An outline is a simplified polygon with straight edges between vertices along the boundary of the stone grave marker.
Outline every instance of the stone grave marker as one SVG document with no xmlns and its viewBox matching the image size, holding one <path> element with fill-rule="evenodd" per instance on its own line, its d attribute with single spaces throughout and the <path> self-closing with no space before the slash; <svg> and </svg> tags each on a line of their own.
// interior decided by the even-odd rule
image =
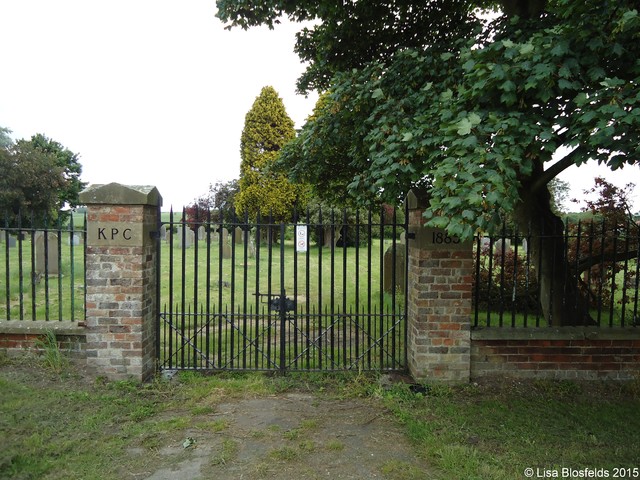
<svg viewBox="0 0 640 480">
<path fill-rule="evenodd" d="M 405 245 L 401 243 L 395 243 L 395 288 L 404 291 L 405 287 L 405 270 L 406 266 L 405 249 Z M 390 245 L 384 253 L 383 264 L 383 288 L 386 293 L 392 293 L 394 286 L 394 272 L 393 268 L 394 256 L 394 250 L 393 245 Z"/>
<path fill-rule="evenodd" d="M 58 236 L 54 233 L 48 233 L 46 245 L 45 244 L 45 232 L 39 231 L 35 233 L 35 268 L 37 273 L 42 274 L 46 273 L 50 275 L 59 273 L 58 250 Z M 46 257 L 46 268 L 45 265 L 45 255 Z"/>
</svg>

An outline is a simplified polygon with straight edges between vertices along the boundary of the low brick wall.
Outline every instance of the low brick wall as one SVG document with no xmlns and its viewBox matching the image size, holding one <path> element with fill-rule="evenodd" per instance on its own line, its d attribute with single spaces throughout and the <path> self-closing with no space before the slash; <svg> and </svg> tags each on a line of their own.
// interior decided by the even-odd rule
<svg viewBox="0 0 640 480">
<path fill-rule="evenodd" d="M 616 329 L 584 327 L 566 327 L 562 328 L 510 328 L 474 330 L 471 333 L 471 378 L 503 377 L 592 380 L 599 379 L 626 380 L 640 378 L 640 329 L 636 328 Z"/>
<path fill-rule="evenodd" d="M 14 357 L 28 353 L 36 352 L 36 342 L 44 336 L 48 330 L 55 333 L 59 348 L 66 353 L 69 358 L 75 360 L 86 360 L 86 328 L 77 322 L 39 321 L 1 321 L 0 326 L 0 351 L 10 357 Z"/>
</svg>

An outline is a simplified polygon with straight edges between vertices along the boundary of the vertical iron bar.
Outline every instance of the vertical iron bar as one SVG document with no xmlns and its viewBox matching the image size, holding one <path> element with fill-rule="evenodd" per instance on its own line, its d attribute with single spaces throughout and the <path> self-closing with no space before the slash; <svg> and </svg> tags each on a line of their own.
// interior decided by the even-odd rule
<svg viewBox="0 0 640 480">
<path fill-rule="evenodd" d="M 222 367 L 223 363 L 222 359 L 223 343 L 223 335 L 226 345 L 226 337 L 225 332 L 226 328 L 232 328 L 232 325 L 227 326 L 223 324 L 223 316 L 226 321 L 227 319 L 226 315 L 223 315 L 223 251 L 223 239 L 224 217 L 223 211 L 220 208 L 219 213 L 218 240 L 218 277 L 217 281 L 218 289 L 218 300 L 217 311 L 219 312 L 217 337 L 218 341 L 217 349 L 218 361 L 218 366 Z"/>
<path fill-rule="evenodd" d="M 617 286 L 616 281 L 616 276 L 617 264 L 615 260 L 612 262 L 611 269 L 612 274 L 611 277 L 610 304 L 609 307 L 609 327 L 613 326 L 614 315 L 615 297 L 615 291 Z M 618 243 L 619 227 L 617 223 L 614 223 L 613 228 L 613 248 L 614 260 L 615 258 L 615 254 L 617 253 Z M 604 233 L 603 235 L 603 244 L 604 242 Z"/>
<path fill-rule="evenodd" d="M 378 330 L 376 338 L 378 339 L 379 353 L 379 370 L 383 369 L 384 361 L 384 338 L 383 334 L 384 328 L 384 304 L 385 306 L 384 297 L 384 274 L 379 274 L 379 305 L 380 313 Z M 379 261 L 379 270 L 381 273 L 384 265 L 385 228 L 385 210 L 383 206 L 381 209 L 380 226 L 380 238 Z"/>
<path fill-rule="evenodd" d="M 355 297 L 354 301 L 355 305 L 355 357 L 360 359 L 360 320 L 359 316 L 360 306 L 360 300 L 359 296 L 360 290 L 360 245 L 360 212 L 358 208 L 356 211 L 355 260 L 355 272 L 354 279 Z"/>
<path fill-rule="evenodd" d="M 492 290 L 493 280 L 493 261 L 494 241 L 494 237 L 490 235 L 489 240 L 489 253 L 488 278 L 488 282 L 487 289 L 488 293 L 487 298 L 487 311 L 486 326 L 489 327 L 491 326 Z"/>
<path fill-rule="evenodd" d="M 405 219 L 404 223 L 405 239 L 405 263 L 404 276 L 405 280 L 404 289 L 404 309 L 403 313 L 404 317 L 403 330 L 403 344 L 404 346 L 403 365 L 406 369 L 408 365 L 408 350 L 407 346 L 408 342 L 408 299 L 409 277 L 408 278 L 409 267 L 409 210 L 407 202 L 405 202 Z"/>
<path fill-rule="evenodd" d="M 255 320 L 256 336 L 255 349 L 254 353 L 255 357 L 255 368 L 259 368 L 261 362 L 259 353 L 262 351 L 259 344 L 260 326 L 260 320 L 261 316 L 260 307 L 260 299 L 259 295 L 260 291 L 260 263 L 261 241 L 261 220 L 260 211 L 258 210 L 256 218 L 256 231 L 255 235 L 256 249 L 256 257 L 255 262 L 256 266 L 255 285 L 255 308 L 256 316 Z"/>
<path fill-rule="evenodd" d="M 8 214 L 5 210 L 5 229 L 3 233 L 5 238 L 5 275 L 6 289 L 5 293 L 6 307 L 6 319 L 7 321 L 11 320 L 11 314 L 10 310 L 11 305 L 10 284 L 10 261 L 9 238 L 9 229 Z"/>
<path fill-rule="evenodd" d="M 192 323 L 193 329 L 193 367 L 197 369 L 198 355 L 199 336 L 198 333 L 198 279 L 199 275 L 198 271 L 199 261 L 199 250 L 198 225 L 201 225 L 200 220 L 200 212 L 196 203 L 195 210 L 194 229 L 194 242 L 193 246 L 194 252 L 194 258 L 193 263 L 194 267 L 193 272 L 193 280 L 194 284 L 193 291 L 193 319 Z"/>
<path fill-rule="evenodd" d="M 58 241 L 57 246 L 57 256 L 58 272 L 57 276 L 58 284 L 58 318 L 60 322 L 63 316 L 62 293 L 62 226 L 59 214 L 57 221 L 57 237 Z M 70 299 L 71 317 L 71 321 L 74 321 L 75 311 L 74 280 L 73 274 L 71 274 L 71 294 Z M 69 226 L 70 232 L 70 242 L 73 242 L 73 233 L 74 225 L 73 212 L 71 212 L 70 222 Z M 70 260 L 73 267 L 74 261 L 72 257 Z"/>
<path fill-rule="evenodd" d="M 24 321 L 24 280 L 23 257 L 22 234 L 22 225 L 21 210 L 18 213 L 18 226 L 17 233 L 19 273 L 19 319 Z"/>
<path fill-rule="evenodd" d="M 604 268 L 602 268 L 604 264 L 605 260 L 605 219 L 602 219 L 600 246 L 600 254 L 601 258 L 600 263 L 600 276 L 598 284 L 598 294 L 597 296 L 598 300 L 597 304 L 598 316 L 597 322 L 599 327 L 601 325 L 602 315 L 602 293 L 604 281 Z"/>
<path fill-rule="evenodd" d="M 367 244 L 367 308 L 366 312 L 367 324 L 367 368 L 371 368 L 372 356 L 372 339 L 374 334 L 372 330 L 372 266 L 372 255 L 373 257 L 372 248 L 373 237 L 372 233 L 373 225 L 372 210 L 369 206 L 368 213 Z"/>
<path fill-rule="evenodd" d="M 499 318 L 499 326 L 503 328 L 504 320 L 504 307 L 505 275 L 506 251 L 506 221 L 503 221 L 503 224 L 500 242 L 501 242 L 501 246 L 500 271 L 500 293 L 499 297 L 500 301 Z"/>
<path fill-rule="evenodd" d="M 236 267 L 235 262 L 236 247 L 235 238 L 236 232 L 235 228 L 237 219 L 235 209 L 232 212 L 230 227 L 231 231 L 230 238 L 231 244 L 230 249 L 231 253 L 230 264 L 230 305 L 231 317 L 233 321 L 231 325 L 240 325 L 236 316 L 237 312 L 235 301 L 235 271 Z M 237 351 L 236 348 L 235 342 L 240 340 L 240 335 L 236 336 L 235 328 L 232 327 L 231 331 L 232 359 L 235 358 L 234 352 Z"/>
<path fill-rule="evenodd" d="M 186 328 L 186 323 L 187 317 L 185 316 L 186 306 L 186 246 L 187 240 L 186 233 L 187 227 L 186 210 L 183 206 L 181 224 L 182 243 L 181 248 L 181 325 L 180 329 L 181 355 L 181 368 L 185 368 L 185 351 L 189 348 L 185 340 Z"/>
<path fill-rule="evenodd" d="M 335 212 L 332 208 L 331 213 L 331 239 L 330 262 L 330 307 L 331 313 L 330 322 L 330 358 L 333 365 L 335 362 L 335 316 L 334 318 L 335 310 L 335 247 L 336 243 L 335 232 L 336 225 L 335 220 Z"/>
<path fill-rule="evenodd" d="M 45 212 L 43 226 L 44 230 L 44 264 L 45 276 L 44 280 L 45 286 L 45 320 L 48 321 L 50 320 L 50 313 L 49 276 L 48 266 L 49 262 L 49 255 L 48 236 L 49 238 L 48 220 Z M 58 301 L 59 305 L 62 299 L 59 296 Z"/>
<path fill-rule="evenodd" d="M 280 371 L 284 373 L 286 370 L 286 348 L 287 344 L 286 331 L 286 321 L 287 317 L 286 304 L 285 275 L 285 240 L 285 224 L 281 222 L 280 227 L 280 299 L 279 303 L 280 307 L 280 355 Z"/>
<path fill-rule="evenodd" d="M 75 293 L 74 289 L 75 281 L 75 246 L 73 240 L 73 232 L 74 226 L 73 213 L 71 213 L 69 228 L 70 228 L 69 238 L 70 274 L 70 288 L 71 310 L 71 321 L 75 321 Z M 61 252 L 61 233 L 59 230 L 58 241 L 58 247 Z M 59 298 L 61 303 L 62 295 L 62 289 L 59 288 Z M 61 272 L 61 265 L 59 261 L 58 268 L 59 272 Z M 59 286 L 62 282 L 59 279 Z M 47 233 L 45 237 L 49 237 Z"/>
<path fill-rule="evenodd" d="M 322 297 L 322 260 L 324 240 L 324 229 L 322 213 L 322 207 L 319 210 L 319 231 L 322 232 L 319 236 L 318 257 L 318 303 L 317 307 L 318 315 L 318 368 L 322 371 L 322 363 L 323 358 L 322 354 L 323 348 L 323 344 L 322 339 L 324 334 L 323 327 L 322 304 L 323 306 Z"/>
<path fill-rule="evenodd" d="M 205 317 L 206 321 L 205 338 L 205 354 L 207 363 L 211 362 L 210 361 L 211 347 L 210 343 L 211 339 L 211 305 L 211 225 L 211 211 L 209 207 L 207 210 L 206 227 L 206 301 L 205 299 L 206 305 Z"/>
<path fill-rule="evenodd" d="M 392 218 L 393 225 L 392 226 L 392 292 L 391 315 L 388 319 L 388 323 L 390 323 L 392 327 L 391 336 L 391 344 L 392 342 L 391 351 L 391 364 L 392 368 L 395 368 L 396 360 L 396 333 L 397 329 L 394 325 L 394 320 L 396 313 L 396 290 L 398 285 L 397 270 L 397 211 L 394 207 Z"/>
<path fill-rule="evenodd" d="M 269 362 L 272 362 L 271 352 L 272 314 L 271 306 L 270 302 L 272 298 L 272 276 L 273 264 L 272 266 L 273 258 L 273 223 L 272 210 L 270 210 L 268 219 L 267 230 L 268 259 L 267 270 L 267 277 L 268 286 L 267 284 L 268 300 L 268 310 L 267 343 L 267 355 Z"/>
<path fill-rule="evenodd" d="M 246 212 L 243 217 L 244 219 L 244 223 L 242 232 L 243 240 L 243 304 L 242 308 L 243 318 L 243 328 L 244 332 L 243 339 L 243 368 L 247 368 L 247 352 L 250 357 L 250 351 L 248 352 L 247 338 L 249 334 L 248 329 L 248 298 L 247 300 L 248 292 L 248 283 L 249 241 L 248 218 Z"/>
<path fill-rule="evenodd" d="M 640 283 L 640 261 L 637 259 L 640 259 L 640 227 L 636 228 L 637 234 L 636 242 L 637 248 L 636 254 L 635 283 L 635 289 L 634 304 L 632 321 L 634 325 L 640 325 L 640 319 L 638 316 L 638 310 Z"/>
<path fill-rule="evenodd" d="M 531 226 L 529 222 L 525 239 L 527 247 L 525 254 L 525 287 L 526 297 L 524 308 L 524 326 L 527 327 L 528 325 L 528 300 L 530 284 L 530 264 L 531 254 L 530 256 L 531 248 Z"/>
<path fill-rule="evenodd" d="M 169 302 L 169 313 L 168 317 L 165 317 L 165 322 L 169 323 L 168 333 L 169 349 L 168 355 L 169 357 L 169 368 L 171 369 L 173 365 L 173 329 L 170 327 L 173 325 L 174 315 L 173 289 L 174 287 L 174 273 L 173 269 L 174 265 L 174 238 L 173 234 L 174 224 L 174 213 L 171 205 L 169 223 Z"/>
<path fill-rule="evenodd" d="M 544 272 L 542 272 L 542 259 L 544 228 L 544 224 L 541 217 L 539 220 L 541 224 L 540 232 L 538 240 L 538 247 L 539 249 L 537 271 L 538 271 L 537 278 L 538 276 L 537 289 L 537 298 L 540 299 L 542 292 L 542 284 L 541 280 Z M 536 313 L 536 327 L 540 327 L 540 317 L 541 309 L 538 309 Z M 548 320 L 548 326 L 552 326 L 549 318 Z M 543 315 L 545 310 L 542 310 Z"/>
<path fill-rule="evenodd" d="M 161 348 L 161 342 L 160 337 L 161 333 L 160 322 L 162 318 L 160 314 L 161 296 L 161 282 L 162 278 L 161 269 L 161 237 L 160 233 L 162 225 L 161 210 L 161 206 L 157 206 L 157 223 L 156 225 L 157 233 L 155 237 L 156 249 L 157 254 L 155 261 L 156 280 L 155 287 L 155 306 L 154 311 L 155 331 L 156 335 L 155 342 L 156 360 L 158 361 L 158 365 L 162 365 Z"/>
<path fill-rule="evenodd" d="M 516 307 L 518 278 L 519 258 L 518 252 L 519 240 L 518 232 L 517 228 L 514 232 L 513 242 L 514 246 L 513 271 L 512 292 L 511 307 L 511 327 L 516 327 Z"/>
<path fill-rule="evenodd" d="M 621 317 L 620 326 L 623 327 L 625 326 L 625 318 L 627 299 L 627 285 L 628 263 L 628 257 L 626 254 L 629 250 L 629 239 L 631 232 L 630 226 L 630 222 L 628 219 L 626 224 L 625 239 L 625 245 L 624 249 L 625 255 L 623 271 L 622 300 Z"/>
<path fill-rule="evenodd" d="M 342 298 L 343 330 L 342 346 L 343 368 L 347 366 L 347 325 L 349 317 L 347 315 L 347 270 L 347 238 L 349 230 L 347 222 L 347 215 L 346 208 L 344 208 L 343 211 L 342 231 L 343 229 L 342 241 L 343 245 L 342 254 L 343 258 L 342 267 L 343 270 L 342 275 Z M 349 344 L 351 343 L 349 338 Z"/>
<path fill-rule="evenodd" d="M 575 285 L 574 306 L 573 304 L 574 311 L 578 311 L 579 298 L 580 284 L 580 273 L 578 269 L 579 261 L 580 259 L 582 234 L 581 233 L 581 222 L 579 219 L 577 226 L 576 240 L 575 247 L 575 268 L 574 266 Z M 566 227 L 568 233 L 569 229 L 569 223 L 567 220 Z M 567 265 L 569 264 L 569 260 L 567 256 Z M 567 244 L 567 252 L 568 250 L 568 242 Z M 586 307 L 588 310 L 588 305 Z"/>
<path fill-rule="evenodd" d="M 37 275 L 35 263 L 35 228 L 34 223 L 35 221 L 33 211 L 31 213 L 31 225 L 30 234 L 31 242 L 30 249 L 31 257 L 30 261 L 31 265 L 31 306 L 32 320 L 37 320 L 36 307 L 37 302 L 36 299 L 36 279 Z M 47 273 L 46 264 L 45 262 L 44 275 L 46 276 Z M 45 232 L 44 232 L 46 237 L 46 230 Z M 46 249 L 46 243 L 44 243 Z"/>
<path fill-rule="evenodd" d="M 297 208 L 297 206 L 294 206 L 293 219 L 294 243 L 292 252 L 293 256 L 293 292 L 294 310 L 290 317 L 292 323 L 289 328 L 293 330 L 293 357 L 295 360 L 293 368 L 297 370 L 298 368 L 298 306 L 297 302 L 298 296 L 298 262 L 297 239 L 297 226 L 299 222 Z"/>
<path fill-rule="evenodd" d="M 481 254 L 482 246 L 481 237 L 479 234 L 476 238 L 476 245 L 475 268 L 475 290 L 474 295 L 475 299 L 474 312 L 474 319 L 473 326 L 477 328 L 479 324 L 479 312 L 480 290 L 480 282 L 481 284 L 480 271 Z"/>
<path fill-rule="evenodd" d="M 311 328 L 310 323 L 310 249 L 310 215 L 309 208 L 307 208 L 306 215 L 307 241 L 307 248 L 305 254 L 305 263 L 306 267 L 305 278 L 305 312 L 306 348 L 306 368 L 310 369 Z"/>
</svg>

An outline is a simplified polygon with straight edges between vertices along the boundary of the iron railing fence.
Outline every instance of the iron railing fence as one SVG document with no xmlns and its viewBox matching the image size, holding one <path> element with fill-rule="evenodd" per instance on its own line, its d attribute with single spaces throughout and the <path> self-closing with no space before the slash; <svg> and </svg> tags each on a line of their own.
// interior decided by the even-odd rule
<svg viewBox="0 0 640 480">
<path fill-rule="evenodd" d="M 475 328 L 496 327 L 534 327 L 576 325 L 604 327 L 629 327 L 640 326 L 639 284 L 640 280 L 640 225 L 631 221 L 613 223 L 607 218 L 593 221 L 566 222 L 563 235 L 538 235 L 509 231 L 505 225 L 499 235 L 476 238 L 474 246 L 475 278 L 473 291 L 474 309 L 472 324 Z M 562 252 L 550 266 L 545 268 L 540 256 L 531 252 L 535 250 Z M 566 318 L 549 318 L 559 309 L 553 309 L 552 302 L 561 302 Z M 544 291 L 540 279 L 542 274 L 547 276 Z M 547 298 L 546 312 L 542 304 L 541 298 Z"/>
<path fill-rule="evenodd" d="M 159 294 L 161 309 L 158 329 L 160 364 L 162 369 L 331 370 L 356 369 L 400 370 L 406 367 L 406 243 L 400 240 L 406 230 L 405 220 L 397 212 L 345 211 L 296 212 L 286 223 L 260 214 L 253 222 L 246 217 L 214 218 L 208 211 L 203 215 L 169 213 L 160 227 L 161 249 Z"/>
<path fill-rule="evenodd" d="M 0 320 L 7 321 L 21 320 L 34 321 L 85 321 L 85 268 L 86 222 L 84 216 L 62 212 L 53 221 L 45 215 L 31 214 L 4 215 L 4 220 L 0 225 Z"/>
</svg>

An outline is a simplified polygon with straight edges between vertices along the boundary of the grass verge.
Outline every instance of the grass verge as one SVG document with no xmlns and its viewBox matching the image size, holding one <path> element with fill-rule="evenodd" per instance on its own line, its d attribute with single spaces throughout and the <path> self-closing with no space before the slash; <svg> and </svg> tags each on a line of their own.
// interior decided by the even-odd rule
<svg viewBox="0 0 640 480">
<path fill-rule="evenodd" d="M 0 478 L 90 479 L 147 478 L 160 468 L 172 468 L 172 456 L 163 452 L 168 446 L 189 456 L 201 444 L 185 442 L 206 432 L 225 438 L 210 460 L 215 466 L 235 463 L 240 441 L 223 418 L 213 415 L 218 404 L 233 402 L 234 398 L 277 396 L 285 392 L 302 391 L 315 397 L 366 398 L 379 404 L 381 414 L 391 415 L 403 428 L 413 447 L 412 455 L 424 458 L 434 469 L 434 479 L 524 479 L 524 469 L 595 468 L 636 467 L 640 464 L 640 384 L 586 384 L 567 382 L 510 382 L 452 387 L 428 386 L 426 394 L 413 394 L 405 384 L 383 389 L 374 375 L 291 374 L 283 377 L 260 374 L 179 375 L 177 381 L 158 380 L 148 384 L 88 380 L 70 365 L 60 372 L 47 367 L 39 359 L 18 360 L 0 359 L 0 473 Z M 320 448 L 341 455 L 345 444 L 333 439 L 331 443 L 314 443 L 310 436 L 320 425 L 308 422 L 276 435 L 281 439 L 264 459 L 264 472 L 276 471 L 293 460 L 311 458 Z M 385 463 L 380 478 L 403 479 L 420 478 L 420 474 L 400 460 Z"/>
</svg>

